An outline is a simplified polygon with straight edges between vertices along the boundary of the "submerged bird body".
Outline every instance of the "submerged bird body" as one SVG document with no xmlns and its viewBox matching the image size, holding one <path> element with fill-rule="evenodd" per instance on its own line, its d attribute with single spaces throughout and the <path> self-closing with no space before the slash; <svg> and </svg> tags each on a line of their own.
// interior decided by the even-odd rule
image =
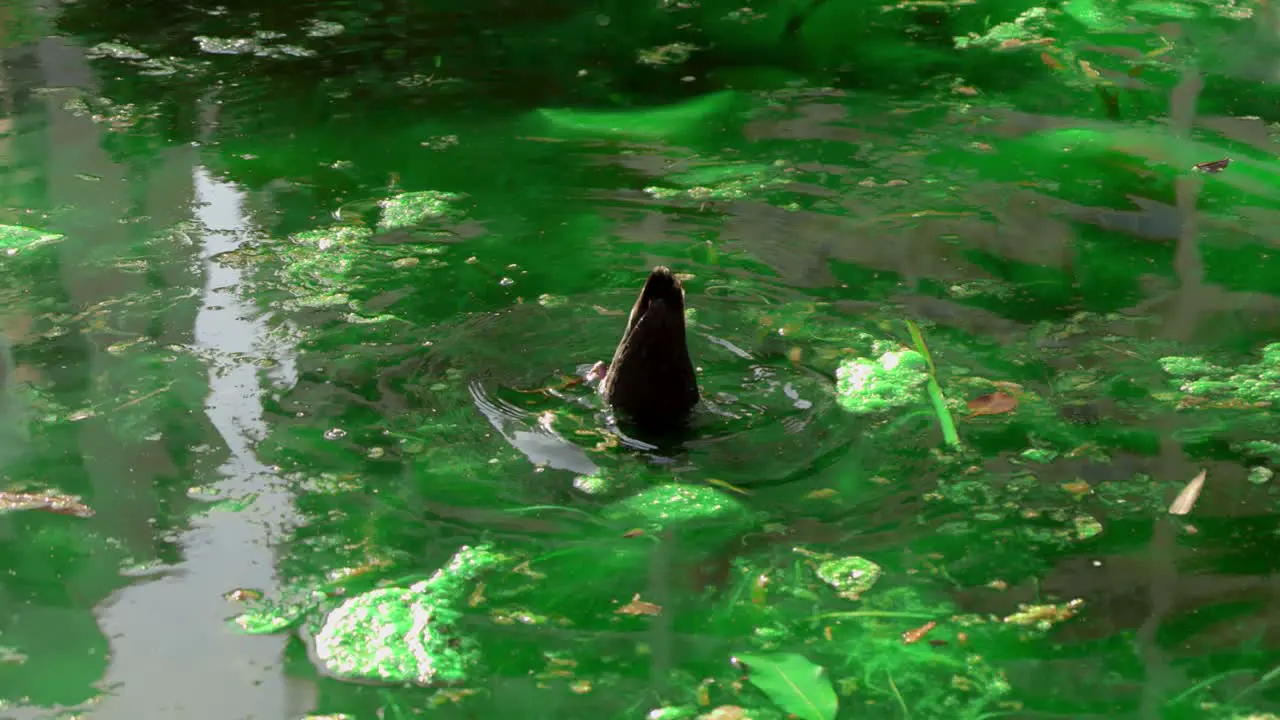
<svg viewBox="0 0 1280 720">
<path fill-rule="evenodd" d="M 643 432 L 665 434 L 680 430 L 699 398 L 696 375 L 688 350 L 684 312 L 684 291 L 679 281 L 667 267 L 657 267 L 652 271 L 631 312 L 623 335 L 600 385 L 601 396 L 621 416 Z"/>
</svg>

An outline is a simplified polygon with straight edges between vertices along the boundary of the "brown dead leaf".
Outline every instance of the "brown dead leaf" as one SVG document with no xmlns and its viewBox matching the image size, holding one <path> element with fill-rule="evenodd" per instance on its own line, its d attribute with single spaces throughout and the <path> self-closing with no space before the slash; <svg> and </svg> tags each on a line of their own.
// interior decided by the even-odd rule
<svg viewBox="0 0 1280 720">
<path fill-rule="evenodd" d="M 915 643 L 922 639 L 925 635 L 937 626 L 937 621 L 930 621 L 925 624 L 917 628 L 902 633 L 903 643 L 907 645 Z"/>
<path fill-rule="evenodd" d="M 1011 394 L 1002 391 L 998 391 L 970 400 L 967 405 L 970 412 L 970 417 L 1002 414 L 1011 412 L 1017 408 L 1017 399 Z"/>
<path fill-rule="evenodd" d="M 529 562 L 527 560 L 512 568 L 512 572 L 524 575 L 535 580 L 541 580 L 546 578 L 546 574 L 531 569 Z"/>
<path fill-rule="evenodd" d="M 630 602 L 615 611 L 616 614 L 632 615 L 637 616 L 642 615 L 655 616 L 661 614 L 662 610 L 661 606 L 640 599 L 640 594 L 635 594 Z"/>
<path fill-rule="evenodd" d="M 1199 163 L 1194 166 L 1194 169 L 1212 174 L 1215 174 L 1224 170 L 1229 166 L 1231 160 L 1229 157 L 1219 160 Z"/>
<path fill-rule="evenodd" d="M 1173 515 L 1187 515 L 1193 508 L 1200 494 L 1207 476 L 1207 469 L 1202 469 L 1179 493 L 1167 511 Z"/>
<path fill-rule="evenodd" d="M 261 600 L 263 596 L 262 592 L 257 590 L 245 588 L 238 588 L 224 593 L 223 598 L 230 602 L 249 602 Z"/>
<path fill-rule="evenodd" d="M 697 704 L 701 707 L 704 707 L 710 704 L 710 690 L 707 680 L 697 686 L 696 697 Z"/>
<path fill-rule="evenodd" d="M 71 515 L 83 518 L 91 517 L 95 514 L 91 508 L 81 502 L 77 496 L 66 495 L 55 491 L 47 491 L 39 493 L 0 492 L 0 513 L 23 510 L 44 510 L 59 514 Z"/>
<path fill-rule="evenodd" d="M 1091 492 L 1091 487 L 1088 482 L 1079 479 L 1062 484 L 1062 489 L 1079 499 Z"/>
<path fill-rule="evenodd" d="M 479 607 L 487 602 L 485 594 L 486 584 L 483 582 L 479 582 L 468 598 L 468 606 L 474 608 Z"/>
</svg>

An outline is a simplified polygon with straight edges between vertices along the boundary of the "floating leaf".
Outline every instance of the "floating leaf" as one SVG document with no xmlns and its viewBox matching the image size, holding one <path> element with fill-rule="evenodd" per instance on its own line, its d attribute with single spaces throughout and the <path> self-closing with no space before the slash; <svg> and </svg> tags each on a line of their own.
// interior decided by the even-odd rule
<svg viewBox="0 0 1280 720">
<path fill-rule="evenodd" d="M 81 502 L 78 497 L 63 494 L 56 491 L 47 491 L 39 493 L 0 492 L 0 514 L 13 511 L 24 510 L 45 510 L 53 513 L 71 515 L 84 518 L 94 516 L 94 510 Z"/>
<path fill-rule="evenodd" d="M 632 600 L 615 611 L 616 614 L 633 615 L 637 616 L 642 615 L 656 616 L 661 614 L 662 610 L 661 606 L 653 603 L 641 600 L 638 593 L 633 596 Z"/>
<path fill-rule="evenodd" d="M 1072 618 L 1083 605 L 1083 600 L 1077 598 L 1062 604 L 1020 605 L 1019 611 L 1004 618 L 1003 622 L 1010 624 L 1047 630 L 1053 626 Z"/>
<path fill-rule="evenodd" d="M 1175 515 L 1187 515 L 1194 506 L 1200 494 L 1207 475 L 1207 470 L 1202 469 L 1180 492 L 1168 509 L 1169 513 Z"/>
<path fill-rule="evenodd" d="M 1220 160 L 1200 163 L 1194 165 L 1194 169 L 1212 174 L 1218 173 L 1227 168 L 1231 161 L 1230 158 L 1224 158 Z"/>
<path fill-rule="evenodd" d="M 1002 414 L 1014 411 L 1017 406 L 1017 399 L 1011 394 L 1001 391 L 997 391 L 968 401 L 968 408 L 971 413 L 971 417 Z"/>
<path fill-rule="evenodd" d="M 790 653 L 764 655 L 742 654 L 736 656 L 737 663 L 746 665 L 748 680 L 766 695 L 781 709 L 802 720 L 830 720 L 836 716 L 838 709 L 838 699 L 824 668 L 811 662 L 802 655 Z"/>
<path fill-rule="evenodd" d="M 930 621 L 925 624 L 917 628 L 907 631 L 902 634 L 904 644 L 912 644 L 917 642 L 923 638 L 926 634 L 936 627 L 937 621 Z"/>
</svg>

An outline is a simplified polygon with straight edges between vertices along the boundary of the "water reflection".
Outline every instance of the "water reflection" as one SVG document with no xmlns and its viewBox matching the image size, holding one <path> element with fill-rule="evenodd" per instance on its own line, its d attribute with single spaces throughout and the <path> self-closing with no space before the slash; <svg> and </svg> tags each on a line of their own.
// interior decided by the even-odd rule
<svg viewBox="0 0 1280 720">
<path fill-rule="evenodd" d="M 195 319 L 193 348 L 209 361 L 209 389 L 204 410 L 230 455 L 204 482 L 212 497 L 250 503 L 245 511 L 209 511 L 176 540 L 183 546 L 182 560 L 164 578 L 120 592 L 99 613 L 104 629 L 113 636 L 112 661 L 105 680 L 115 688 L 98 713 L 121 718 L 180 713 L 185 717 L 218 717 L 260 714 L 288 718 L 307 711 L 316 701 L 308 682 L 280 674 L 284 637 L 245 638 L 231 631 L 225 620 L 236 608 L 224 598 L 232 589 L 275 592 L 275 543 L 287 535 L 295 521 L 287 487 L 274 471 L 257 460 L 252 447 L 265 436 L 259 370 L 270 367 L 269 379 L 286 387 L 296 379 L 286 330 L 271 332 L 261 311 L 241 298 L 242 272 L 215 263 L 210 258 L 241 246 L 255 231 L 252 221 L 243 214 L 241 193 L 193 167 L 194 215 L 201 228 L 197 237 L 205 278 L 201 308 Z"/>
</svg>

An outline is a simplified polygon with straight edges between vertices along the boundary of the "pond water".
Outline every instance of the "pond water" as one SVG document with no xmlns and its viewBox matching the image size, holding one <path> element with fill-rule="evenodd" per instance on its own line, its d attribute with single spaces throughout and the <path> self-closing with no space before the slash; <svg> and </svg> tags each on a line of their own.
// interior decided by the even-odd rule
<svg viewBox="0 0 1280 720">
<path fill-rule="evenodd" d="M 1280 488 L 1280 314 L 1279 7 L 1226 0 L 1020 2 L 476 2 L 13 0 L 0 14 L 0 718 L 193 718 L 780 718 L 1262 718 L 1280 710 Z M 685 284 L 689 342 L 703 397 L 684 442 L 654 446 L 619 429 L 582 375 L 610 356 L 650 268 L 670 265 Z"/>
</svg>

